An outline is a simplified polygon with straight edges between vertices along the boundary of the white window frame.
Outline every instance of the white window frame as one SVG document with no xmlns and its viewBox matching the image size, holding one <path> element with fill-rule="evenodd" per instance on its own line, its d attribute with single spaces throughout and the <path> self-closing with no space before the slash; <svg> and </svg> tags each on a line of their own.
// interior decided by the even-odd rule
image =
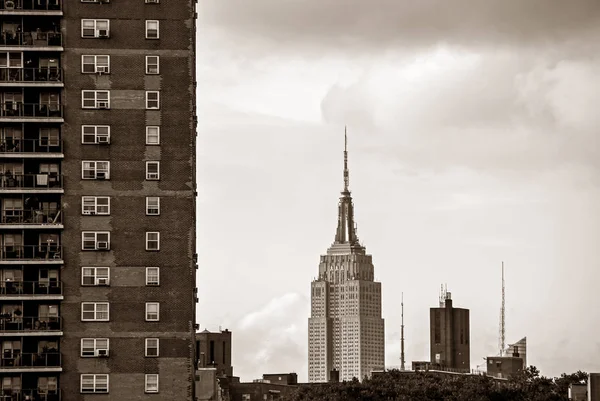
<svg viewBox="0 0 600 401">
<path fill-rule="evenodd" d="M 110 321 L 110 302 L 81 302 L 81 322 L 106 322 Z M 85 311 L 85 312 L 89 313 L 90 312 L 94 314 L 94 318 L 90 319 L 84 318 L 84 304 L 86 306 L 93 305 L 93 311 Z M 106 312 L 106 319 L 98 318 L 98 313 L 104 313 L 103 311 L 99 311 L 98 308 L 101 305 L 107 305 Z"/>
<path fill-rule="evenodd" d="M 105 394 L 109 393 L 109 374 L 80 374 L 80 393 L 87 394 L 94 393 L 98 393 Z M 92 378 L 93 385 L 93 389 L 90 391 L 84 391 L 83 385 L 84 377 L 88 379 Z M 100 377 L 106 378 L 106 389 L 97 387 L 98 378 Z"/>
<path fill-rule="evenodd" d="M 159 286 L 160 284 L 160 268 L 158 267 L 146 267 L 146 286 Z M 156 281 L 151 281 L 150 277 L 155 275 L 156 277 Z M 156 270 L 156 274 L 151 274 L 150 272 L 154 270 L 155 268 Z"/>
<path fill-rule="evenodd" d="M 159 393 L 159 374 L 145 374 L 145 393 Z M 151 377 L 156 379 L 156 388 L 154 389 L 150 389 L 149 386 L 149 378 Z"/>
<path fill-rule="evenodd" d="M 86 358 L 99 357 L 98 349 L 102 349 L 106 350 L 106 356 L 109 356 L 110 345 L 109 338 L 81 338 L 80 345 L 80 356 Z M 91 346 L 87 345 L 84 347 L 84 342 L 91 342 L 92 344 Z"/>
<path fill-rule="evenodd" d="M 146 164 L 146 180 L 150 181 L 159 180 L 160 180 L 160 162 L 158 161 L 147 161 Z M 149 166 L 155 164 L 156 166 L 156 172 L 149 172 Z"/>
<path fill-rule="evenodd" d="M 159 251 L 160 249 L 160 232 L 154 231 L 152 232 L 146 232 L 146 251 Z M 156 249 L 152 248 L 149 246 L 150 242 L 156 242 Z M 150 239 L 151 235 L 152 236 L 156 234 L 156 239 Z"/>
<path fill-rule="evenodd" d="M 146 75 L 159 75 L 160 73 L 160 56 L 156 55 L 147 55 L 145 58 L 146 62 L 145 63 L 145 71 Z M 150 67 L 155 65 L 156 67 L 156 72 L 152 72 L 150 71 Z M 152 58 L 156 60 L 156 62 L 151 62 Z"/>
<path fill-rule="evenodd" d="M 159 357 L 160 353 L 160 339 L 158 338 L 146 338 L 145 341 L 145 357 Z M 156 355 L 150 355 L 148 351 L 150 348 L 154 349 L 155 348 L 156 350 Z M 151 347 L 149 347 L 149 342 L 151 341 L 156 341 L 156 347 Z"/>
<path fill-rule="evenodd" d="M 160 3 L 160 0 L 145 0 L 145 3 L 148 4 L 156 4 Z"/>
<path fill-rule="evenodd" d="M 155 40 L 160 39 L 160 21 L 158 20 L 146 20 L 145 23 L 145 38 L 151 40 Z M 154 29 L 149 27 L 150 24 L 154 24 L 155 23 L 156 25 L 156 37 L 151 37 L 149 36 L 149 32 Z"/>
<path fill-rule="evenodd" d="M 156 322 L 160 321 L 160 303 L 158 302 L 146 302 L 145 307 L 145 320 L 151 322 Z M 149 318 L 148 313 L 149 315 L 148 308 L 152 305 L 156 305 L 157 307 L 156 318 Z"/>
<path fill-rule="evenodd" d="M 99 177 L 98 173 L 104 173 L 104 180 L 110 179 L 110 161 L 104 161 L 82 160 L 82 180 L 95 180 Z M 86 177 L 84 173 L 87 171 L 93 172 L 93 177 Z M 103 164 L 99 166 L 99 163 Z M 88 163 L 88 165 L 85 164 Z"/>
<path fill-rule="evenodd" d="M 110 125 L 82 125 L 81 130 L 82 139 L 81 137 L 82 144 L 94 144 L 105 143 L 110 144 L 111 133 L 110 132 Z M 86 141 L 86 136 L 90 136 L 93 135 L 93 141 Z M 106 142 L 100 141 L 99 138 L 107 138 Z"/>
<path fill-rule="evenodd" d="M 110 215 L 111 196 L 81 196 L 81 215 Z"/>
<path fill-rule="evenodd" d="M 101 108 L 104 109 L 111 109 L 111 101 L 110 90 L 81 90 L 81 105 L 82 109 L 100 109 L 99 105 L 105 103 L 106 107 Z M 86 105 L 86 101 L 91 102 L 93 101 L 95 103 L 92 105 Z M 104 99 L 104 95 L 101 100 L 98 96 L 106 94 L 106 99 Z M 85 96 L 92 94 L 94 96 Z"/>
<path fill-rule="evenodd" d="M 146 109 L 149 110 L 160 110 L 160 91 L 146 91 Z M 150 95 L 156 95 L 156 99 L 150 99 Z M 156 106 L 151 106 L 151 102 L 152 103 L 156 102 Z"/>
<path fill-rule="evenodd" d="M 110 239 L 111 241 L 111 236 L 109 231 L 83 231 L 82 234 L 82 250 L 110 250 L 111 246 Z M 88 248 L 85 247 L 85 242 L 88 241 L 92 241 L 92 239 L 86 239 L 86 236 L 91 237 L 93 234 L 95 245 L 94 249 L 90 247 Z M 98 247 L 98 242 L 105 242 L 109 243 L 107 249 L 99 248 Z M 98 241 L 98 236 L 100 235 L 104 235 L 107 234 L 109 240 L 105 241 Z"/>
<path fill-rule="evenodd" d="M 110 20 L 108 19 L 81 19 L 81 37 L 84 38 L 99 38 L 99 31 L 105 28 L 98 28 L 98 24 L 106 22 L 106 25 L 107 37 L 110 37 Z M 84 35 L 84 29 L 94 29 L 94 35 Z M 93 23 L 93 28 L 89 28 L 89 27 L 84 28 L 85 23 L 92 21 Z"/>
<path fill-rule="evenodd" d="M 146 126 L 146 145 L 160 145 L 160 126 Z M 154 137 L 158 138 L 156 142 L 151 142 L 151 138 L 153 138 Z M 151 135 L 152 130 L 156 132 L 156 134 L 152 133 Z"/>
<path fill-rule="evenodd" d="M 95 74 L 97 73 L 110 74 L 110 55 L 81 55 L 81 74 Z M 88 66 L 93 65 L 93 71 L 86 71 L 85 68 L 86 64 Z M 88 63 L 85 62 L 86 58 L 92 58 L 94 62 Z M 104 58 L 106 58 L 106 62 L 104 64 Z M 107 67 L 105 68 L 98 68 L 100 67 Z"/>
<path fill-rule="evenodd" d="M 110 285 L 110 267 L 89 267 L 83 266 L 81 272 L 81 286 L 99 286 Z M 85 283 L 85 278 L 89 278 L 93 278 L 93 283 Z M 106 275 L 102 274 L 99 274 L 99 269 L 106 269 Z M 86 269 L 91 269 L 94 274 L 84 274 L 86 271 Z"/>
<path fill-rule="evenodd" d="M 146 215 L 149 216 L 159 216 L 161 213 L 160 197 L 156 196 L 148 196 L 150 197 L 146 197 Z M 151 205 L 151 203 L 155 203 L 155 205 Z"/>
</svg>

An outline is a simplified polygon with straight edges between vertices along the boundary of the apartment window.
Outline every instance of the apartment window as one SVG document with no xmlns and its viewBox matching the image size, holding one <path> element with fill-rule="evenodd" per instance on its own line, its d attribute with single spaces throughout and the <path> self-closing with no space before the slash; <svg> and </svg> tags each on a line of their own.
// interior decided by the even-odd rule
<svg viewBox="0 0 600 401">
<path fill-rule="evenodd" d="M 110 34 L 110 21 L 102 19 L 81 19 L 82 38 L 108 38 Z"/>
<path fill-rule="evenodd" d="M 159 375 L 157 374 L 146 374 L 145 377 L 145 392 L 148 393 L 158 393 L 159 391 Z"/>
<path fill-rule="evenodd" d="M 146 109 L 160 109 L 159 91 L 146 91 Z"/>
<path fill-rule="evenodd" d="M 82 108 L 87 109 L 110 109 L 110 92 L 103 90 L 82 90 Z"/>
<path fill-rule="evenodd" d="M 81 321 L 109 321 L 109 303 L 105 302 L 82 302 L 81 317 Z"/>
<path fill-rule="evenodd" d="M 150 161 L 146 162 L 146 179 L 149 180 L 159 180 L 160 178 L 160 163 L 157 161 Z"/>
<path fill-rule="evenodd" d="M 110 126 L 106 125 L 82 125 L 82 144 L 110 144 Z"/>
<path fill-rule="evenodd" d="M 146 321 L 159 321 L 159 303 L 155 302 L 148 302 L 150 303 L 146 303 Z"/>
<path fill-rule="evenodd" d="M 157 20 L 146 20 L 146 39 L 159 39 L 159 21 Z"/>
<path fill-rule="evenodd" d="M 160 57 L 158 56 L 146 56 L 146 74 L 150 75 L 154 75 L 159 74 L 160 70 Z"/>
<path fill-rule="evenodd" d="M 2 51 L 4 52 L 0 52 L 0 68 L 23 68 L 23 52 L 6 52 Z"/>
<path fill-rule="evenodd" d="M 110 250 L 110 232 L 94 232 L 89 231 L 85 232 L 82 232 L 82 250 Z"/>
<path fill-rule="evenodd" d="M 110 197 L 106 196 L 82 196 L 82 215 L 110 215 Z"/>
<path fill-rule="evenodd" d="M 81 338 L 81 357 L 107 357 L 109 352 L 109 338 Z"/>
<path fill-rule="evenodd" d="M 158 357 L 159 355 L 159 339 L 157 338 L 146 338 L 145 341 L 145 356 L 148 357 Z"/>
<path fill-rule="evenodd" d="M 160 127 L 158 126 L 147 126 L 146 129 L 146 145 L 159 145 L 160 143 Z"/>
<path fill-rule="evenodd" d="M 160 248 L 160 233 L 158 232 L 146 232 L 146 250 L 149 251 L 158 251 Z"/>
<path fill-rule="evenodd" d="M 160 0 L 145 0 L 145 3 L 148 4 L 156 4 L 160 3 Z"/>
<path fill-rule="evenodd" d="M 82 179 L 110 179 L 110 161 L 82 161 Z"/>
<path fill-rule="evenodd" d="M 146 197 L 146 215 L 160 215 L 160 197 Z"/>
<path fill-rule="evenodd" d="M 102 286 L 110 284 L 110 267 L 82 267 L 82 286 Z"/>
<path fill-rule="evenodd" d="M 39 140 L 40 146 L 60 146 L 60 130 L 57 128 L 44 127 L 39 129 Z"/>
<path fill-rule="evenodd" d="M 109 393 L 109 374 L 81 374 L 80 379 L 80 393 Z"/>
<path fill-rule="evenodd" d="M 82 63 L 81 72 L 86 74 L 103 73 L 107 74 L 110 73 L 110 55 L 82 55 Z"/>
<path fill-rule="evenodd" d="M 158 286 L 160 282 L 160 271 L 159 267 L 146 267 L 146 285 L 149 286 Z"/>
</svg>

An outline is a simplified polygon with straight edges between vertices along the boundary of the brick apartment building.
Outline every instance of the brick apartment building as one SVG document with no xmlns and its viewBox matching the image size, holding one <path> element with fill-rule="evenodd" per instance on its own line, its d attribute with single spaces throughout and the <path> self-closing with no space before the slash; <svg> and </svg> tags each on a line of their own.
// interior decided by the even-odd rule
<svg viewBox="0 0 600 401">
<path fill-rule="evenodd" d="M 0 399 L 7 401 L 38 400 L 192 400 L 195 350 L 195 127 L 195 0 L 0 0 L 0 338 Z"/>
</svg>

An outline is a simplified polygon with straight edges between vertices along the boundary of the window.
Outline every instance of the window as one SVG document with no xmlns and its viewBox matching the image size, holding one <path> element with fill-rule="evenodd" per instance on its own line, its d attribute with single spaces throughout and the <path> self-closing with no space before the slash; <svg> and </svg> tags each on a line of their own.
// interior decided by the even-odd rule
<svg viewBox="0 0 600 401">
<path fill-rule="evenodd" d="M 110 92 L 103 90 L 82 90 L 82 108 L 87 109 L 110 109 Z"/>
<path fill-rule="evenodd" d="M 160 197 L 146 197 L 146 215 L 160 215 Z"/>
<path fill-rule="evenodd" d="M 110 232 L 82 232 L 82 250 L 110 250 Z"/>
<path fill-rule="evenodd" d="M 158 126 L 147 126 L 146 129 L 146 145 L 159 145 L 160 143 L 160 127 Z"/>
<path fill-rule="evenodd" d="M 82 196 L 82 215 L 110 215 L 110 197 L 106 196 Z"/>
<path fill-rule="evenodd" d="M 109 0 L 81 0 L 82 3 L 108 3 L 111 1 Z"/>
<path fill-rule="evenodd" d="M 159 180 L 160 176 L 160 169 L 159 162 L 157 161 L 148 161 L 150 162 L 146 162 L 146 179 L 149 180 Z"/>
<path fill-rule="evenodd" d="M 158 357 L 159 355 L 159 339 L 157 338 L 146 338 L 145 341 L 145 356 L 148 357 Z"/>
<path fill-rule="evenodd" d="M 80 393 L 109 393 L 109 374 L 81 374 L 80 379 Z"/>
<path fill-rule="evenodd" d="M 109 302 L 82 302 L 81 317 L 81 321 L 109 321 Z"/>
<path fill-rule="evenodd" d="M 155 302 L 148 302 L 150 303 L 146 303 L 146 321 L 159 321 L 159 303 Z"/>
<path fill-rule="evenodd" d="M 60 146 L 60 132 L 59 128 L 43 127 L 39 129 L 39 140 L 40 146 L 46 146 L 50 147 L 55 146 Z"/>
<path fill-rule="evenodd" d="M 148 393 L 158 393 L 159 391 L 159 375 L 157 374 L 146 374 L 145 377 L 145 392 Z"/>
<path fill-rule="evenodd" d="M 96 73 L 110 73 L 110 56 L 106 55 L 82 55 L 82 63 L 81 72 L 86 74 L 91 73 L 91 74 Z"/>
<path fill-rule="evenodd" d="M 160 233 L 158 232 L 146 232 L 146 250 L 149 251 L 158 251 L 160 248 Z"/>
<path fill-rule="evenodd" d="M 146 39 L 159 39 L 159 21 L 157 20 L 146 20 Z"/>
<path fill-rule="evenodd" d="M 83 19 L 81 21 L 81 36 L 84 38 L 108 38 L 110 33 L 110 24 L 109 20 Z"/>
<path fill-rule="evenodd" d="M 159 91 L 146 91 L 146 109 L 160 109 Z"/>
<path fill-rule="evenodd" d="M 82 286 L 101 286 L 110 284 L 110 267 L 82 267 Z"/>
<path fill-rule="evenodd" d="M 110 126 L 104 125 L 82 125 L 82 144 L 110 144 Z"/>
<path fill-rule="evenodd" d="M 159 0 L 145 0 L 145 3 L 148 4 L 157 4 L 161 1 Z"/>
<path fill-rule="evenodd" d="M 158 286 L 160 282 L 160 271 L 159 267 L 146 267 L 146 285 L 149 286 Z"/>
<path fill-rule="evenodd" d="M 110 178 L 110 161 L 82 161 L 82 179 L 99 179 L 101 180 Z"/>
<path fill-rule="evenodd" d="M 23 68 L 23 52 L 0 52 L 0 68 Z"/>
<path fill-rule="evenodd" d="M 109 350 L 109 338 L 81 338 L 81 357 L 107 357 Z"/>
<path fill-rule="evenodd" d="M 146 74 L 151 75 L 159 74 L 160 68 L 160 57 L 158 56 L 146 56 Z"/>
</svg>

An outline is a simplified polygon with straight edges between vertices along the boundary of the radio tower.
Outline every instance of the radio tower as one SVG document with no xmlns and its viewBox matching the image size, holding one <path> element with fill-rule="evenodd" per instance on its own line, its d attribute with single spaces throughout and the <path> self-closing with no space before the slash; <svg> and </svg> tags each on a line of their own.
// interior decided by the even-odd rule
<svg viewBox="0 0 600 401">
<path fill-rule="evenodd" d="M 504 264 L 502 261 L 502 296 L 500 314 L 500 327 L 499 340 L 500 356 L 504 356 L 505 348 L 505 291 L 504 268 Z"/>
<path fill-rule="evenodd" d="M 405 371 L 405 361 L 404 342 L 404 330 L 403 309 L 403 294 L 402 292 L 401 309 L 401 371 Z"/>
</svg>

